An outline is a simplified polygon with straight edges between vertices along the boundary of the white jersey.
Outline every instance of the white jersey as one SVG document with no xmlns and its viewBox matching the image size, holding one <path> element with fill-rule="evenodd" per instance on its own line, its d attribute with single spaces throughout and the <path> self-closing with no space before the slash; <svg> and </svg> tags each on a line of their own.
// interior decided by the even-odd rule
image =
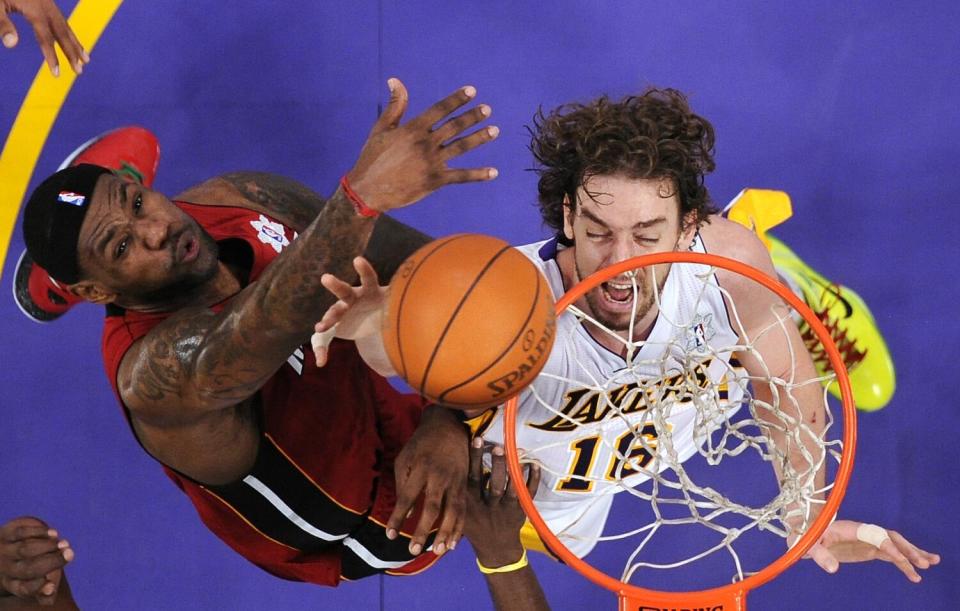
<svg viewBox="0 0 960 611">
<path fill-rule="evenodd" d="M 672 433 L 672 447 L 681 462 L 691 457 L 704 441 L 704 421 L 697 422 L 697 409 L 679 402 L 659 425 L 649 419 L 648 400 L 666 404 L 672 380 L 684 369 L 680 364 L 708 341 L 711 351 L 698 356 L 702 378 L 698 383 L 705 393 L 713 393 L 722 419 L 737 410 L 742 392 L 737 384 L 726 384 L 731 368 L 729 360 L 739 338 L 733 331 L 717 280 L 706 265 L 673 265 L 660 295 L 660 311 L 648 338 L 631 357 L 632 370 L 623 357 L 600 345 L 569 311 L 558 318 L 555 344 L 541 374 L 520 396 L 516 442 L 523 455 L 541 465 L 541 480 L 535 503 L 553 532 L 579 557 L 588 554 L 602 530 L 615 493 L 626 489 L 615 481 L 619 480 L 633 487 L 650 477 L 632 469 L 620 457 L 628 455 L 642 467 L 646 467 L 656 449 L 660 426 L 668 426 Z M 557 299 L 565 292 L 556 255 L 559 246 L 555 239 L 517 247 L 542 270 Z M 503 444 L 503 408 L 479 431 L 485 441 Z M 639 445 L 630 427 L 640 431 L 646 441 Z M 691 250 L 705 252 L 698 235 Z M 609 404 L 619 406 L 619 415 Z"/>
</svg>

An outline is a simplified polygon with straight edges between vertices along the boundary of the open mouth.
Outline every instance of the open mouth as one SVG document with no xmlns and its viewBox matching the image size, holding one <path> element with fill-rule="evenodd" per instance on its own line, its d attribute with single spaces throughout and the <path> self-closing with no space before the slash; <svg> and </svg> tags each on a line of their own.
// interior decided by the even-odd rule
<svg viewBox="0 0 960 611">
<path fill-rule="evenodd" d="M 178 263 L 183 264 L 191 262 L 196 259 L 199 253 L 199 241 L 188 231 L 184 231 L 179 240 L 177 246 L 177 257 Z"/>
<path fill-rule="evenodd" d="M 600 288 L 605 300 L 610 303 L 616 306 L 628 306 L 632 304 L 634 296 L 634 285 L 630 282 L 608 281 L 601 284 Z"/>
</svg>

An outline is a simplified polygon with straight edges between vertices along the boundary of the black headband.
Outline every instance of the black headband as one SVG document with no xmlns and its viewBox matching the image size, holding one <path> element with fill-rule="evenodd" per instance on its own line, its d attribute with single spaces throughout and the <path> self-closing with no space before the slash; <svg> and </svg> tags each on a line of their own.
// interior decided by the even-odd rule
<svg viewBox="0 0 960 611">
<path fill-rule="evenodd" d="M 23 230 L 25 243 L 30 256 L 56 280 L 70 285 L 79 281 L 78 255 L 78 242 L 80 229 L 90 204 L 96 183 L 102 175 L 111 173 L 110 169 L 88 164 L 81 164 L 60 171 L 43 181 L 32 193 L 24 209 Z"/>
</svg>

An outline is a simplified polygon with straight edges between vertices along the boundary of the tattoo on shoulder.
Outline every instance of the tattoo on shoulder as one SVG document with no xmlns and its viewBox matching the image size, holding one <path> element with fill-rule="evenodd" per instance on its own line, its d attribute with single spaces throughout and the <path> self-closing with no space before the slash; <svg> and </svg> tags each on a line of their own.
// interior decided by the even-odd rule
<svg viewBox="0 0 960 611">
<path fill-rule="evenodd" d="M 199 344 L 199 339 L 209 324 L 203 314 L 184 317 L 180 316 L 169 319 L 157 327 L 142 340 L 142 344 L 133 364 L 129 389 L 137 403 L 144 405 L 158 405 L 180 397 L 182 393 L 184 365 L 193 359 L 193 354 Z"/>
<path fill-rule="evenodd" d="M 268 212 L 293 225 L 299 232 L 310 224 L 325 204 L 325 199 L 305 185 L 297 181 L 274 174 L 258 172 L 235 172 L 219 177 L 235 188 L 248 200 L 262 210 Z"/>
</svg>

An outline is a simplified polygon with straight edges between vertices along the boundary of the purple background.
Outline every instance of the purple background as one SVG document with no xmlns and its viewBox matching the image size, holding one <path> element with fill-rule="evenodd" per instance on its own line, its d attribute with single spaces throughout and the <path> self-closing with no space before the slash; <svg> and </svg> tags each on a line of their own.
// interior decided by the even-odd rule
<svg viewBox="0 0 960 611">
<path fill-rule="evenodd" d="M 467 231 L 491 233 L 520 244 L 546 236 L 534 206 L 536 190 L 524 130 L 537 106 L 634 92 L 650 84 L 680 88 L 718 130 L 718 169 L 707 183 L 721 205 L 746 186 L 783 189 L 792 195 L 796 216 L 777 232 L 819 271 L 858 290 L 871 305 L 897 363 L 900 388 L 887 410 L 862 416 L 855 476 L 841 515 L 890 526 L 945 557 L 916 587 L 887 564 L 844 566 L 832 577 L 805 561 L 750 596 L 751 609 L 811 609 L 952 608 L 960 593 L 955 580 L 960 541 L 952 514 L 960 504 L 957 396 L 958 292 L 950 266 L 959 249 L 950 233 L 958 226 L 958 84 L 960 4 L 944 0 L 922 3 L 742 3 L 585 1 L 452 3 L 439 1 L 277 2 L 128 2 L 119 10 L 65 104 L 39 162 L 32 187 L 83 140 L 115 126 L 137 122 L 158 133 L 163 153 L 156 187 L 170 194 L 226 170 L 253 169 L 287 174 L 328 193 L 352 163 L 386 93 L 385 78 L 400 76 L 411 91 L 411 115 L 462 84 L 475 84 L 503 133 L 496 143 L 469 156 L 465 163 L 498 166 L 501 175 L 493 184 L 451 187 L 396 216 L 435 235 Z M 104 378 L 99 352 L 100 309 L 83 306 L 55 325 L 39 326 L 21 317 L 6 289 L 0 301 L 0 521 L 26 513 L 44 517 L 70 539 L 78 555 L 69 573 L 78 602 L 89 609 L 489 609 L 484 583 L 465 545 L 422 576 L 368 580 L 331 589 L 279 581 L 245 562 L 203 528 L 189 504 L 131 438 Z M 0 52 L 0 133 L 7 133 L 37 68 L 39 53 L 24 24 L 20 49 Z M 537 557 L 533 562 L 555 609 L 614 608 L 614 598 L 561 565 Z M 3 274 L 6 287 L 23 242 L 17 229 Z"/>
</svg>

